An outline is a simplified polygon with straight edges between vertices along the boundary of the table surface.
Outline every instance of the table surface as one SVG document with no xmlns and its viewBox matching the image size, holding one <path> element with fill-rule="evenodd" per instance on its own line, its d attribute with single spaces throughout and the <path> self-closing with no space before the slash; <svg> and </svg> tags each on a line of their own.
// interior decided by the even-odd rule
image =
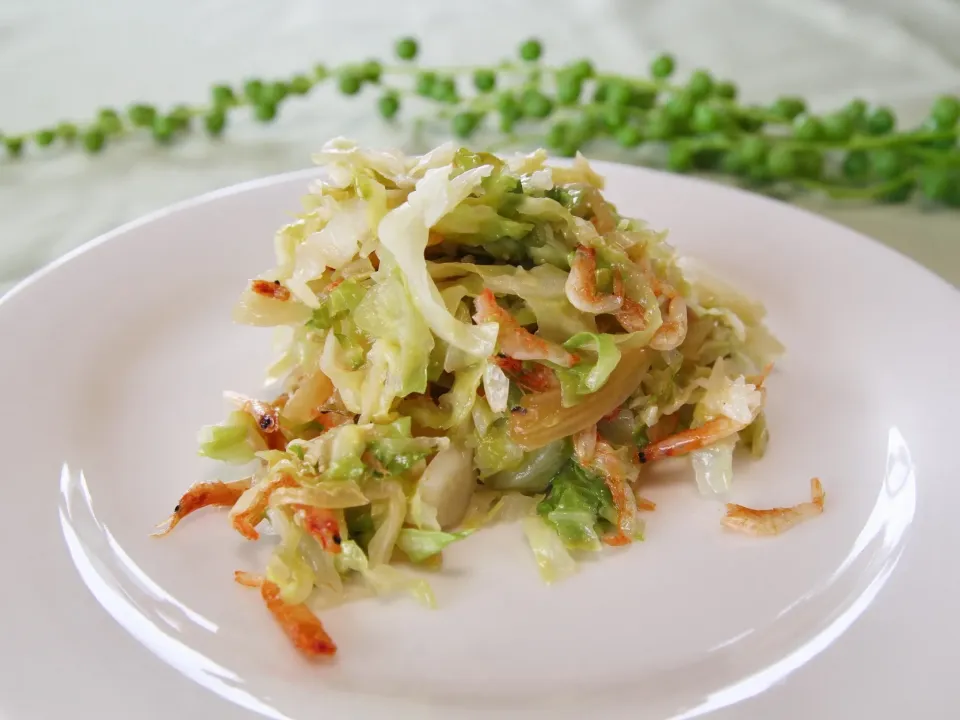
<svg viewBox="0 0 960 720">
<path fill-rule="evenodd" d="M 542 38 L 552 61 L 589 56 L 602 68 L 641 73 L 653 55 L 666 49 L 677 56 L 681 72 L 703 66 L 738 83 L 745 101 L 768 102 L 782 93 L 806 96 L 814 110 L 829 110 L 856 96 L 893 107 L 905 123 L 918 122 L 937 93 L 960 92 L 960 4 L 957 0 L 736 0 L 513 0 L 332 3 L 315 0 L 97 0 L 4 0 L 0 7 L 0 129 L 13 134 L 64 120 L 89 117 L 100 108 L 144 101 L 159 103 L 202 102 L 213 83 L 288 76 L 319 61 L 334 63 L 374 56 L 388 57 L 395 37 L 411 33 L 421 38 L 422 60 L 428 64 L 481 63 L 511 55 L 519 41 L 532 35 Z M 92 159 L 79 152 L 31 153 L 18 163 L 0 162 L 0 292 L 71 248 L 126 221 L 179 200 L 229 184 L 307 166 L 310 153 L 329 137 L 346 134 L 365 144 L 410 147 L 410 127 L 384 124 L 372 111 L 373 95 L 348 100 L 323 89 L 284 106 L 281 118 L 268 128 L 238 116 L 225 139 L 215 143 L 198 136 L 168 149 L 156 149 L 146 140 L 130 140 Z M 960 285 L 960 212 L 919 207 L 847 205 L 807 196 L 797 202 L 874 237 L 919 261 L 953 284 Z"/>
</svg>

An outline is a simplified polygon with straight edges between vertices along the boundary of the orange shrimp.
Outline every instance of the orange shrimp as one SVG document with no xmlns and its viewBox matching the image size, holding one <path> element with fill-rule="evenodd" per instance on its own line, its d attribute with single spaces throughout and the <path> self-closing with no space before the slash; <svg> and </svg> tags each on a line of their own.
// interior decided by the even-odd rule
<svg viewBox="0 0 960 720">
<path fill-rule="evenodd" d="M 614 292 L 606 296 L 598 292 L 596 276 L 597 267 L 595 248 L 578 245 L 565 284 L 565 293 L 569 301 L 580 311 L 593 314 L 615 313 L 622 307 L 624 296 L 622 278 L 618 270 L 615 271 L 614 282 Z"/>
<path fill-rule="evenodd" d="M 759 374 L 745 377 L 745 382 L 753 385 L 758 389 L 762 388 L 766 380 L 773 370 L 774 364 L 771 362 L 766 365 Z"/>
<path fill-rule="evenodd" d="M 631 543 L 634 529 L 637 506 L 635 498 L 627 483 L 627 479 L 622 460 L 616 455 L 614 449 L 605 441 L 599 439 L 596 443 L 595 455 L 592 465 L 601 473 L 610 492 L 618 514 L 618 531 L 612 535 L 603 538 L 603 542 L 612 546 L 618 546 Z"/>
<path fill-rule="evenodd" d="M 653 501 L 648 499 L 641 496 L 635 495 L 636 503 L 638 510 L 652 511 L 656 510 L 657 504 Z"/>
<path fill-rule="evenodd" d="M 261 436 L 269 449 L 285 450 L 286 445 L 286 439 L 280 431 L 280 412 L 290 397 L 284 394 L 271 403 L 252 398 L 236 393 L 225 393 L 227 397 L 237 404 L 240 410 L 252 416 L 256 422 Z"/>
<path fill-rule="evenodd" d="M 685 300 L 678 295 L 674 295 L 668 300 L 667 309 L 663 323 L 653 336 L 650 342 L 650 347 L 655 350 L 666 351 L 674 349 L 681 345 L 686 337 L 688 326 L 687 306 Z"/>
<path fill-rule="evenodd" d="M 243 493 L 251 486 L 251 478 L 245 478 L 240 480 L 228 483 L 218 481 L 195 484 L 181 497 L 172 514 L 164 522 L 157 526 L 159 531 L 153 534 L 156 538 L 169 534 L 183 518 L 201 508 L 209 506 L 232 507 Z"/>
<path fill-rule="evenodd" d="M 693 428 L 670 435 L 647 445 L 639 451 L 639 458 L 641 463 L 647 463 L 667 457 L 680 456 L 715 443 L 728 437 L 743 429 L 745 425 L 725 416 L 721 416 L 713 420 L 707 422 L 697 428 Z"/>
<path fill-rule="evenodd" d="M 535 364 L 528 369 L 524 369 L 522 361 L 501 356 L 496 356 L 493 361 L 506 373 L 512 376 L 521 387 L 536 392 L 543 392 L 557 386 L 556 374 L 549 368 L 540 364 Z"/>
<path fill-rule="evenodd" d="M 494 322 L 499 324 L 498 341 L 502 354 L 517 360 L 547 360 L 566 368 L 573 366 L 579 360 L 577 356 L 565 350 L 561 346 L 534 335 L 521 326 L 507 311 L 498 305 L 492 291 L 485 289 L 475 300 L 476 311 L 473 317 L 477 323 Z"/>
<path fill-rule="evenodd" d="M 294 505 L 293 508 L 303 528 L 320 543 L 324 550 L 334 554 L 340 553 L 342 540 L 337 515 L 331 510 L 305 505 Z"/>
<path fill-rule="evenodd" d="M 253 502 L 245 509 L 238 513 L 231 513 L 231 521 L 233 526 L 241 535 L 250 540 L 259 540 L 259 534 L 255 528 L 265 517 L 270 497 L 274 490 L 283 487 L 297 487 L 298 483 L 290 476 L 286 474 L 281 474 L 261 488 Z"/>
<path fill-rule="evenodd" d="M 235 579 L 239 584 L 260 589 L 261 596 L 268 609 L 296 648 L 308 656 L 333 656 L 338 648 L 325 630 L 320 620 L 303 603 L 293 604 L 285 602 L 280 595 L 280 589 L 275 583 L 242 571 L 235 571 Z"/>
<path fill-rule="evenodd" d="M 811 490 L 811 501 L 784 508 L 755 509 L 732 503 L 727 504 L 727 512 L 720 522 L 724 527 L 749 534 L 760 536 L 768 536 L 782 533 L 802 521 L 821 514 L 824 510 L 825 494 L 819 478 L 812 478 L 810 482 Z"/>
<path fill-rule="evenodd" d="M 290 291 L 277 280 L 272 282 L 260 279 L 251 281 L 251 288 L 254 293 L 267 297 L 283 301 L 288 301 L 291 296 Z"/>
<path fill-rule="evenodd" d="M 577 462 L 583 466 L 589 466 L 595 458 L 598 436 L 596 423 L 582 430 L 573 436 L 573 442 L 574 452 Z"/>
</svg>

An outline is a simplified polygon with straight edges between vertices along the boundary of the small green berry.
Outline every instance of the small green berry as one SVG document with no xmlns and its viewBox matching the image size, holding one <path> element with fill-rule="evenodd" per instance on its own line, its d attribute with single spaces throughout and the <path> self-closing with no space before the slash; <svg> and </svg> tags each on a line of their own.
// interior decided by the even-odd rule
<svg viewBox="0 0 960 720">
<path fill-rule="evenodd" d="M 99 153 L 104 146 L 106 137 L 105 131 L 99 126 L 92 126 L 85 131 L 83 135 L 82 140 L 85 150 L 92 154 Z"/>
<path fill-rule="evenodd" d="M 20 137 L 4 137 L 3 140 L 5 146 L 8 153 L 11 158 L 17 158 L 22 154 L 23 146 L 23 139 Z"/>
<path fill-rule="evenodd" d="M 277 112 L 277 105 L 267 102 L 261 102 L 254 106 L 254 115 L 257 121 L 264 123 L 270 122 L 276 118 Z"/>
<path fill-rule="evenodd" d="M 551 149 L 556 150 L 563 146 L 568 140 L 571 133 L 570 124 L 564 121 L 560 121 L 551 125 L 546 134 L 545 139 L 546 146 Z"/>
<path fill-rule="evenodd" d="M 869 161 L 872 172 L 876 177 L 886 180 L 891 180 L 901 175 L 905 168 L 903 159 L 900 153 L 891 149 L 886 148 L 873 151 L 869 154 Z"/>
<path fill-rule="evenodd" d="M 220 84 L 215 86 L 211 89 L 211 95 L 214 107 L 225 108 L 235 104 L 236 98 L 233 89 L 227 85 Z"/>
<path fill-rule="evenodd" d="M 693 153 L 691 148 L 685 143 L 679 142 L 671 145 L 668 153 L 667 168 L 674 172 L 686 172 L 693 168 Z"/>
<path fill-rule="evenodd" d="M 725 153 L 720 162 L 720 170 L 726 174 L 737 175 L 741 175 L 747 172 L 751 166 L 743 160 L 742 155 L 737 150 Z"/>
<path fill-rule="evenodd" d="M 699 133 L 708 134 L 716 131 L 720 129 L 722 120 L 720 113 L 717 109 L 707 104 L 699 104 L 694 109 L 692 121 L 692 127 L 695 132 Z"/>
<path fill-rule="evenodd" d="M 656 90 L 651 88 L 634 88 L 630 102 L 630 106 L 640 109 L 649 110 L 656 104 L 657 96 Z"/>
<path fill-rule="evenodd" d="M 503 93 L 498 97 L 497 104 L 497 110 L 501 117 L 509 120 L 511 125 L 522 117 L 522 110 L 517 100 L 513 94 L 509 93 Z"/>
<path fill-rule="evenodd" d="M 740 141 L 736 149 L 736 153 L 747 167 L 765 164 L 768 151 L 768 147 L 766 142 L 762 138 L 754 136 L 747 136 Z"/>
<path fill-rule="evenodd" d="M 656 140 L 669 140 L 676 132 L 676 126 L 670 115 L 660 108 L 654 108 L 647 116 L 646 120 L 645 135 L 651 139 Z"/>
<path fill-rule="evenodd" d="M 890 108 L 881 107 L 872 111 L 866 118 L 866 128 L 869 133 L 873 135 L 882 135 L 891 131 L 895 125 L 895 116 Z"/>
<path fill-rule="evenodd" d="M 479 113 L 471 112 L 461 112 L 454 115 L 451 122 L 452 130 L 455 136 L 461 139 L 465 139 L 469 137 L 474 133 L 478 126 L 482 117 Z"/>
<path fill-rule="evenodd" d="M 736 123 L 742 130 L 749 133 L 753 133 L 761 129 L 764 125 L 764 120 L 754 113 L 762 112 L 763 109 L 751 106 L 742 110 L 736 117 Z"/>
<path fill-rule="evenodd" d="M 413 60 L 416 56 L 418 52 L 418 44 L 415 38 L 409 36 L 398 39 L 395 45 L 395 52 L 398 58 L 408 61 Z"/>
<path fill-rule="evenodd" d="M 950 129 L 954 127 L 960 119 L 960 99 L 950 96 L 940 96 L 934 103 L 930 115 L 941 129 Z"/>
<path fill-rule="evenodd" d="M 608 105 L 603 108 L 602 113 L 603 122 L 606 128 L 611 131 L 615 131 L 619 128 L 626 124 L 628 118 L 627 111 L 624 107 L 617 105 Z"/>
<path fill-rule="evenodd" d="M 609 83 L 605 97 L 605 102 L 611 105 L 623 107 L 627 106 L 630 102 L 633 94 L 632 89 L 628 83 L 621 81 L 613 81 Z"/>
<path fill-rule="evenodd" d="M 714 87 L 714 93 L 717 97 L 732 100 L 736 98 L 738 93 L 738 88 L 733 82 L 727 81 L 719 81 Z"/>
<path fill-rule="evenodd" d="M 330 74 L 329 69 L 323 64 L 316 64 L 313 69 L 313 73 L 314 77 L 318 82 L 326 80 Z"/>
<path fill-rule="evenodd" d="M 689 119 L 694 111 L 695 101 L 689 94 L 681 92 L 675 95 L 668 100 L 664 107 L 665 111 L 675 120 L 680 121 L 685 121 Z"/>
<path fill-rule="evenodd" d="M 691 96 L 696 100 L 703 99 L 710 95 L 713 88 L 713 78 L 704 70 L 697 70 L 691 74 L 687 84 L 687 90 Z"/>
<path fill-rule="evenodd" d="M 204 117 L 204 125 L 208 134 L 214 137 L 221 136 L 226 124 L 226 114 L 223 109 L 217 108 L 208 112 Z"/>
<path fill-rule="evenodd" d="M 341 93 L 350 96 L 357 94 L 361 88 L 361 78 L 357 73 L 351 70 L 343 70 L 338 77 L 338 87 Z"/>
<path fill-rule="evenodd" d="M 382 117 L 389 120 L 393 118 L 397 113 L 400 107 L 399 99 L 396 93 L 388 92 L 381 96 L 378 100 L 378 110 Z"/>
<path fill-rule="evenodd" d="M 381 79 L 383 70 L 382 65 L 379 61 L 371 59 L 364 62 L 360 68 L 360 72 L 364 81 L 374 83 L 379 83 Z"/>
<path fill-rule="evenodd" d="M 853 133 L 854 129 L 853 123 L 848 115 L 841 112 L 828 115 L 823 118 L 823 128 L 825 136 L 828 140 L 837 141 L 844 141 L 850 138 Z"/>
<path fill-rule="evenodd" d="M 117 112 L 111 108 L 104 108 L 99 111 L 98 116 L 98 125 L 103 132 L 108 135 L 115 135 L 122 131 L 123 125 Z"/>
<path fill-rule="evenodd" d="M 308 94 L 312 88 L 313 84 L 309 77 L 305 75 L 299 74 L 290 79 L 289 86 L 289 90 L 291 94 L 302 96 Z"/>
<path fill-rule="evenodd" d="M 257 103 L 261 98 L 264 88 L 264 83 L 258 79 L 249 79 L 244 84 L 244 95 L 250 103 Z"/>
<path fill-rule="evenodd" d="M 661 54 L 652 61 L 650 69 L 651 74 L 654 78 L 661 79 L 665 79 L 671 76 L 675 68 L 675 62 L 673 57 L 668 54 Z"/>
<path fill-rule="evenodd" d="M 531 38 L 522 43 L 519 48 L 519 55 L 524 61 L 531 62 L 537 61 L 542 56 L 542 45 L 539 40 Z"/>
<path fill-rule="evenodd" d="M 793 134 L 796 139 L 804 141 L 816 141 L 821 140 L 824 136 L 825 132 L 822 121 L 815 116 L 809 115 L 805 115 L 796 122 L 793 129 Z"/>
<path fill-rule="evenodd" d="M 436 74 L 430 71 L 419 72 L 416 78 L 416 90 L 417 94 L 426 97 L 432 96 L 434 87 L 437 81 L 437 77 Z"/>
<path fill-rule="evenodd" d="M 805 111 L 806 105 L 802 99 L 794 97 L 785 96 L 778 99 L 770 109 L 774 115 L 785 120 L 793 120 Z"/>
<path fill-rule="evenodd" d="M 633 124 L 625 124 L 616 131 L 616 140 L 622 147 L 629 148 L 634 148 L 641 144 L 643 138 L 641 130 Z"/>
<path fill-rule="evenodd" d="M 783 178 L 787 178 L 796 174 L 798 169 L 797 158 L 795 154 L 790 148 L 782 146 L 775 146 L 771 150 L 767 158 L 766 167 L 774 177 Z"/>
<path fill-rule="evenodd" d="M 580 78 L 581 81 L 591 78 L 595 75 L 595 70 L 593 65 L 589 59 L 579 59 L 569 66 L 570 72 L 576 77 Z"/>
<path fill-rule="evenodd" d="M 458 102 L 459 98 L 455 79 L 450 76 L 439 77 L 433 87 L 432 96 L 437 101 L 450 104 L 454 104 Z"/>
<path fill-rule="evenodd" d="M 855 126 L 859 125 L 864 118 L 867 108 L 867 103 L 863 100 L 858 98 L 849 102 L 842 108 L 840 112 L 847 116 L 851 122 Z"/>
<path fill-rule="evenodd" d="M 553 110 L 553 103 L 549 97 L 538 91 L 534 90 L 526 93 L 523 99 L 523 112 L 526 116 L 539 119 L 549 116 Z"/>
<path fill-rule="evenodd" d="M 174 108 L 169 115 L 169 118 L 175 131 L 179 132 L 189 129 L 193 116 L 191 109 L 187 106 L 182 104 Z"/>
<path fill-rule="evenodd" d="M 57 135 L 68 144 L 70 144 L 74 142 L 78 134 L 78 128 L 72 123 L 66 122 L 62 122 L 57 126 L 56 131 Z"/>
<path fill-rule="evenodd" d="M 172 139 L 174 134 L 174 125 L 168 117 L 161 115 L 157 115 L 154 119 L 152 125 L 152 134 L 154 138 L 158 143 L 163 144 L 169 143 Z"/>
<path fill-rule="evenodd" d="M 611 83 L 609 80 L 601 80 L 595 83 L 593 98 L 593 103 L 605 103 Z"/>
<path fill-rule="evenodd" d="M 156 115 L 156 110 L 153 106 L 145 104 L 135 104 L 128 109 L 128 116 L 135 127 L 147 127 L 151 126 Z"/>
<path fill-rule="evenodd" d="M 35 135 L 35 142 L 40 147 L 48 147 L 54 142 L 56 135 L 54 131 L 49 129 L 39 131 Z"/>
<path fill-rule="evenodd" d="M 476 70 L 473 75 L 473 82 L 476 89 L 482 93 L 487 93 L 492 91 L 496 85 L 496 74 L 493 70 L 482 68 Z"/>
<path fill-rule="evenodd" d="M 579 101 L 582 90 L 582 80 L 579 76 L 569 71 L 560 74 L 557 78 L 557 100 L 559 104 L 567 106 L 575 105 Z"/>
<path fill-rule="evenodd" d="M 289 86 L 283 81 L 275 81 L 268 84 L 265 88 L 260 98 L 260 102 L 265 102 L 278 105 L 289 95 Z"/>
<path fill-rule="evenodd" d="M 842 165 L 842 171 L 844 176 L 853 180 L 859 180 L 865 178 L 870 170 L 870 160 L 868 155 L 863 151 L 852 151 L 845 156 Z"/>
</svg>

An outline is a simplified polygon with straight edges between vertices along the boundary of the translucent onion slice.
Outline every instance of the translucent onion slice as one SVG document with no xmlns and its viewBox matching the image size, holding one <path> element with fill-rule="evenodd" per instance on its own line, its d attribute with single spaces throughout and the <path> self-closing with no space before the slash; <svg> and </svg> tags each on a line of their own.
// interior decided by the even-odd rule
<svg viewBox="0 0 960 720">
<path fill-rule="evenodd" d="M 649 368 L 651 361 L 651 351 L 646 348 L 623 349 L 621 360 L 602 388 L 586 397 L 578 404 L 565 408 L 561 405 L 561 393 L 559 389 L 525 396 L 521 404 L 521 409 L 510 413 L 510 433 L 512 440 L 526 450 L 536 449 L 556 440 L 570 436 L 596 423 L 616 408 L 623 404 L 638 386 Z"/>
</svg>

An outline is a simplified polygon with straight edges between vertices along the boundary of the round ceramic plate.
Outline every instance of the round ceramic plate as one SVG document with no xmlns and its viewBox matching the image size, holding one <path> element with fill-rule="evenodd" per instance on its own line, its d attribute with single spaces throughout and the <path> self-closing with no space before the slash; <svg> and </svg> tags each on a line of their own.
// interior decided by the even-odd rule
<svg viewBox="0 0 960 720">
<path fill-rule="evenodd" d="M 659 504 L 648 518 L 647 541 L 584 563 L 578 575 L 550 588 L 542 584 L 517 524 L 483 530 L 447 551 L 444 569 L 431 578 L 440 608 L 431 612 L 405 599 L 358 602 L 324 613 L 323 621 L 342 649 L 333 663 L 309 663 L 292 649 L 256 596 L 232 582 L 234 569 L 260 570 L 267 548 L 240 540 L 217 510 L 197 514 L 164 541 L 148 536 L 186 486 L 215 472 L 195 451 L 196 428 L 223 417 L 222 389 L 256 393 L 270 353 L 270 331 L 234 326 L 230 308 L 247 279 L 272 265 L 272 233 L 294 213 L 311 174 L 301 173 L 232 188 L 175 207 L 102 237 L 23 283 L 0 303 L 1 438 L 5 463 L 0 553 L 5 576 L 0 631 L 0 718 L 17 720 L 77 717 L 199 720 L 236 718 L 574 716 L 661 718 L 705 715 L 756 720 L 822 717 L 946 717 L 960 700 L 955 671 L 960 664 L 960 584 L 952 555 L 960 545 L 960 453 L 953 447 L 960 387 L 960 294 L 929 272 L 862 236 L 786 205 L 716 185 L 622 166 L 597 164 L 619 209 L 670 229 L 673 243 L 767 305 L 771 326 L 789 350 L 768 383 L 772 438 L 766 458 L 739 466 L 731 500 L 765 507 L 807 500 L 810 477 L 821 477 L 827 493 L 826 513 L 776 538 L 754 539 L 721 529 L 722 503 L 699 498 L 690 473 L 656 479 L 645 493 Z"/>
</svg>

